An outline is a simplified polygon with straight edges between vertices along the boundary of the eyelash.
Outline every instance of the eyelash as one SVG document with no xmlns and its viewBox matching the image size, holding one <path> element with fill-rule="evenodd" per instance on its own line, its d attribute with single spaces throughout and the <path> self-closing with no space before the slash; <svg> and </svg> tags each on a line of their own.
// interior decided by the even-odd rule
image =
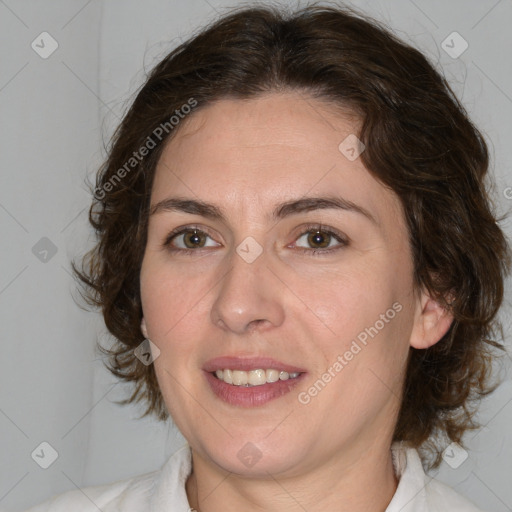
<svg viewBox="0 0 512 512">
<path fill-rule="evenodd" d="M 320 224 L 311 224 L 305 226 L 303 231 L 295 238 L 298 239 L 307 234 L 314 231 L 319 231 L 324 234 L 334 237 L 341 244 L 332 248 L 326 249 L 310 249 L 298 247 L 298 250 L 303 253 L 315 256 L 330 254 L 348 245 L 348 241 L 347 238 L 337 231 L 327 228 Z M 164 240 L 163 247 L 174 253 L 180 252 L 186 255 L 192 256 L 192 253 L 199 252 L 201 248 L 197 249 L 187 249 L 171 247 L 170 244 L 176 236 L 189 232 L 194 231 L 212 238 L 210 234 L 198 226 L 192 225 L 178 228 L 170 232 Z"/>
</svg>

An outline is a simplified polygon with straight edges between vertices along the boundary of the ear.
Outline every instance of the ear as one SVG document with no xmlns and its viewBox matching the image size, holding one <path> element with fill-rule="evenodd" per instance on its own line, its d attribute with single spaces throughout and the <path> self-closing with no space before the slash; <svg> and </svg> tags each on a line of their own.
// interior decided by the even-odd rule
<svg viewBox="0 0 512 512">
<path fill-rule="evenodd" d="M 417 302 L 413 326 L 410 338 L 410 345 L 417 349 L 425 349 L 430 347 L 437 343 L 448 331 L 453 321 L 453 314 L 448 311 L 432 298 L 423 290 L 420 297 Z"/>
<path fill-rule="evenodd" d="M 143 316 L 141 323 L 141 331 L 143 335 L 147 340 L 148 336 L 145 320 Z"/>
</svg>

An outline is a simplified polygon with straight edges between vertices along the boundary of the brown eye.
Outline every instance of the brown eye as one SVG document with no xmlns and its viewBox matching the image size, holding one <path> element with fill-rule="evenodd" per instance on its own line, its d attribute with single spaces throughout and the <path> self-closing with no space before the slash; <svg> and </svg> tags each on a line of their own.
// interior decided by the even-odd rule
<svg viewBox="0 0 512 512">
<path fill-rule="evenodd" d="M 184 228 L 169 234 L 164 243 L 167 248 L 172 251 L 176 251 L 193 252 L 194 250 L 201 249 L 205 247 L 214 247 L 219 245 L 215 242 L 214 242 L 210 235 L 199 229 L 193 228 Z"/>
<path fill-rule="evenodd" d="M 317 255 L 328 254 L 339 249 L 341 249 L 349 244 L 348 239 L 343 235 L 332 229 L 317 225 L 307 226 L 307 230 L 302 232 L 302 234 L 297 238 L 296 247 L 306 254 Z"/>
<path fill-rule="evenodd" d="M 186 247 L 189 248 L 203 247 L 205 244 L 206 235 L 196 230 L 192 231 L 186 231 L 183 235 L 183 241 Z"/>
<path fill-rule="evenodd" d="M 310 231 L 308 235 L 308 239 L 307 240 L 309 244 L 315 248 L 326 248 L 329 244 L 331 239 L 331 235 L 320 231 L 315 231 L 317 232 Z"/>
</svg>

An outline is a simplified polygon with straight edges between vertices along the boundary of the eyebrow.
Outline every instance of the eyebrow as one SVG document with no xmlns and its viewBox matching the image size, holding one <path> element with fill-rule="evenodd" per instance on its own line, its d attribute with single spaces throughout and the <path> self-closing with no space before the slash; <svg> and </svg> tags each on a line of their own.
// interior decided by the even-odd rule
<svg viewBox="0 0 512 512">
<path fill-rule="evenodd" d="M 329 209 L 333 209 L 349 211 L 357 213 L 365 217 L 373 223 L 378 226 L 379 224 L 373 215 L 365 208 L 341 197 L 333 196 L 323 196 L 319 197 L 307 197 L 289 201 L 279 204 L 273 209 L 271 218 L 274 220 L 279 220 L 289 216 L 315 210 Z M 214 220 L 218 220 L 226 222 L 226 218 L 221 208 L 213 204 L 199 200 L 177 197 L 171 197 L 163 200 L 152 206 L 149 213 L 150 216 L 165 211 L 174 211 L 198 215 Z"/>
</svg>

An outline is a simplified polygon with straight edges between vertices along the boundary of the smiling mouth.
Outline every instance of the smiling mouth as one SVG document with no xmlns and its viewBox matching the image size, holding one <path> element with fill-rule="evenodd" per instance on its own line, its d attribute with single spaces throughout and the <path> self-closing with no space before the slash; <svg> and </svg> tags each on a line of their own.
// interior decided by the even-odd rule
<svg viewBox="0 0 512 512">
<path fill-rule="evenodd" d="M 248 371 L 227 369 L 221 369 L 211 372 L 216 378 L 224 382 L 224 383 L 242 387 L 253 387 L 276 382 L 279 381 L 284 381 L 297 378 L 303 372 L 294 372 L 290 373 L 282 370 L 272 369 L 257 369 Z"/>
</svg>

